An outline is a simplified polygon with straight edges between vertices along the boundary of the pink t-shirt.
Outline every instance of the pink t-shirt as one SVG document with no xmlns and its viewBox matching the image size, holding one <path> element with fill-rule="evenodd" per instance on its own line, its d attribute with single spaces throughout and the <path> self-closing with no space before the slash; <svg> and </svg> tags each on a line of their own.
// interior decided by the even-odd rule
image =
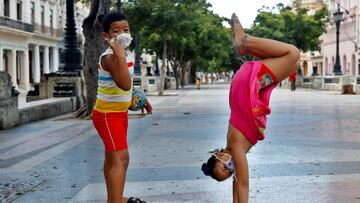
<svg viewBox="0 0 360 203">
<path fill-rule="evenodd" d="M 272 90 L 276 87 L 277 83 L 274 83 L 264 88 L 259 91 L 258 84 L 258 74 L 262 66 L 266 66 L 260 61 L 253 61 L 244 63 L 234 76 L 231 85 L 229 95 L 229 101 L 231 113 L 229 122 L 245 136 L 251 144 L 255 145 L 258 140 L 264 140 L 264 131 L 266 127 L 266 117 L 271 111 L 269 105 L 269 101 Z"/>
</svg>

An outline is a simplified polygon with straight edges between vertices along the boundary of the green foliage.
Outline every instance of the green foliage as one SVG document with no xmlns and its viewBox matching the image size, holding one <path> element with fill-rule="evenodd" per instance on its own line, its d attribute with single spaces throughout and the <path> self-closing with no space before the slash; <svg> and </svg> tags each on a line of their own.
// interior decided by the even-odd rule
<svg viewBox="0 0 360 203">
<path fill-rule="evenodd" d="M 308 15 L 308 10 L 301 7 L 300 1 L 294 1 L 294 8 L 286 7 L 282 4 L 278 4 L 275 8 L 270 9 L 264 7 L 260 9 L 252 27 L 249 31 L 252 35 L 278 40 L 293 44 L 303 51 L 313 51 L 320 50 L 320 44 L 319 37 L 326 31 L 325 24 L 328 19 L 329 13 L 325 5 L 313 15 Z"/>
<path fill-rule="evenodd" d="M 223 26 L 223 23 L 229 20 L 214 14 L 211 10 L 211 4 L 204 0 L 123 0 L 123 11 L 128 18 L 132 33 L 139 32 L 141 49 L 151 50 L 156 52 L 159 56 L 163 54 L 163 43 L 167 42 L 167 57 L 177 61 L 181 64 L 186 61 L 192 61 L 192 65 L 203 71 L 210 72 L 217 72 L 230 70 L 242 63 L 241 58 L 234 57 L 231 41 L 231 33 L 230 29 Z M 329 13 L 325 6 L 319 10 L 312 16 L 307 15 L 307 9 L 301 8 L 300 0 L 293 0 L 293 8 L 278 4 L 272 8 L 264 7 L 258 10 L 258 14 L 252 26 L 247 32 L 255 36 L 268 38 L 282 41 L 293 44 L 303 51 L 312 51 L 320 49 L 319 36 L 325 32 L 325 23 L 328 19 Z M 89 5 L 93 0 L 76 0 L 76 2 L 81 2 Z M 115 9 L 116 0 L 112 0 L 113 9 Z"/>
<path fill-rule="evenodd" d="M 210 10 L 211 6 L 204 0 L 127 0 L 123 6 L 123 10 L 129 21 L 133 33 L 139 31 L 142 48 L 149 49 L 160 55 L 163 53 L 163 45 L 164 41 L 168 44 L 167 57 L 177 61 L 181 64 L 186 61 L 192 61 L 192 64 L 203 71 L 221 71 L 231 69 L 228 65 L 230 60 L 229 49 L 231 49 L 231 37 L 229 29 L 223 26 L 223 19 Z"/>
</svg>

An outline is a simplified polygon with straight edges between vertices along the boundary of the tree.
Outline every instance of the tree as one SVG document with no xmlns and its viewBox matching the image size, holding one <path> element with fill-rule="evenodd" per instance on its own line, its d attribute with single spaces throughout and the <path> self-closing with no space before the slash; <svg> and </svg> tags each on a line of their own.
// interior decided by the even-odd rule
<svg viewBox="0 0 360 203">
<path fill-rule="evenodd" d="M 225 64 L 230 60 L 228 49 L 231 47 L 230 34 L 229 29 L 222 26 L 223 19 L 214 14 L 210 11 L 211 5 L 204 0 L 157 0 L 153 1 L 145 0 L 133 0 L 127 2 L 124 6 L 124 13 L 128 16 L 131 26 L 138 30 L 141 36 L 141 47 L 152 50 L 162 57 L 164 62 L 167 57 L 173 65 L 178 87 L 181 78 L 181 85 L 184 86 L 184 73 L 191 67 L 206 71 L 210 70 L 215 71 L 222 70 L 228 68 Z M 163 63 L 162 72 L 162 81 L 164 81 L 165 63 Z M 164 87 L 162 82 L 161 87 Z M 162 89 L 159 94 L 162 94 Z"/>
<path fill-rule="evenodd" d="M 89 16 L 85 19 L 82 26 L 85 39 L 84 47 L 83 66 L 83 71 L 85 83 L 86 91 L 86 101 L 85 105 L 78 110 L 75 114 L 76 117 L 87 118 L 91 117 L 93 108 L 95 104 L 97 91 L 97 78 L 98 80 L 97 66 L 99 57 L 106 47 L 100 34 L 102 31 L 102 26 L 101 22 L 104 15 L 109 12 L 111 4 L 111 0 L 92 0 L 90 10 Z M 91 1 L 89 0 L 80 0 L 84 3 Z"/>
<path fill-rule="evenodd" d="M 151 1 L 147 0 L 128 0 L 124 5 L 124 12 L 128 17 L 131 27 L 137 31 L 141 32 L 141 40 L 142 47 L 146 47 L 154 51 L 158 54 L 162 55 L 162 61 L 160 82 L 160 86 L 159 95 L 163 95 L 164 89 L 165 80 L 165 76 L 167 61 L 168 51 L 169 47 L 168 46 L 170 41 L 174 40 L 177 34 L 176 32 L 177 18 L 176 1 L 166 0 L 155 0 Z"/>
<path fill-rule="evenodd" d="M 292 44 L 293 44 L 303 51 L 313 51 L 320 50 L 320 43 L 319 38 L 325 31 L 325 24 L 328 19 L 328 15 L 329 13 L 325 5 L 313 15 L 308 15 L 308 10 L 301 7 L 301 4 L 296 0 L 293 7 L 286 7 L 282 4 L 279 4 L 275 7 L 269 10 L 268 8 L 264 7 L 258 11 L 258 14 L 252 26 L 249 31 L 252 35 L 278 40 Z M 280 12 L 275 12 L 276 9 Z"/>
<path fill-rule="evenodd" d="M 211 5 L 204 0 L 129 0 L 123 2 L 123 10 L 128 19 L 132 32 L 140 34 L 141 44 L 141 49 L 145 48 L 153 51 L 162 56 L 163 64 L 162 62 L 161 89 L 159 93 L 162 96 L 165 79 L 166 59 L 173 65 L 178 86 L 181 78 L 181 84 L 184 85 L 184 73 L 191 67 L 206 71 L 221 71 L 230 68 L 231 45 L 229 29 L 222 25 L 223 19 L 217 15 L 210 11 Z M 99 34 L 102 30 L 101 25 L 102 16 L 106 14 L 114 4 L 116 0 L 76 0 L 80 2 L 91 5 L 91 10 L 89 16 L 84 20 L 83 27 L 85 39 L 84 50 L 84 75 L 86 86 L 86 104 L 77 112 L 77 116 L 86 117 L 90 115 L 96 100 L 97 76 L 98 78 L 96 67 L 100 55 L 105 48 L 103 41 Z"/>
</svg>

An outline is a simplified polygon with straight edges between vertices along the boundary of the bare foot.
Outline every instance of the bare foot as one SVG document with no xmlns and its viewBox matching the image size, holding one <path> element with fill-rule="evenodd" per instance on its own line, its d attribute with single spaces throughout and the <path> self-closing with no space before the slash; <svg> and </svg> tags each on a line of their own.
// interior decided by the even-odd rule
<svg viewBox="0 0 360 203">
<path fill-rule="evenodd" d="M 247 39 L 248 35 L 245 32 L 238 18 L 235 13 L 233 13 L 231 18 L 230 25 L 231 23 L 232 33 L 233 45 L 238 54 L 242 55 L 246 54 L 247 49 L 246 44 Z"/>
</svg>

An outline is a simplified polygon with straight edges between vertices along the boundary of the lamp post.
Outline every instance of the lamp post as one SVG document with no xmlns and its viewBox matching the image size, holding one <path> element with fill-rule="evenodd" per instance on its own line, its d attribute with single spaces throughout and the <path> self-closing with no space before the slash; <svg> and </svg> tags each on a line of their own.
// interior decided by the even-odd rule
<svg viewBox="0 0 360 203">
<path fill-rule="evenodd" d="M 340 6 L 341 5 L 337 4 L 338 6 L 338 10 L 332 15 L 334 15 L 334 19 L 336 26 L 336 61 L 334 67 L 334 74 L 337 75 L 342 75 L 341 65 L 340 64 L 339 47 L 339 37 L 340 31 L 339 33 L 340 25 L 340 24 L 342 20 L 342 16 L 343 12 L 340 11 Z"/>
<path fill-rule="evenodd" d="M 139 32 L 135 33 L 134 39 L 135 47 L 135 58 L 134 71 L 134 75 L 139 76 L 141 75 L 141 70 L 140 61 L 141 59 L 140 54 L 139 37 L 139 33 L 137 33 Z"/>
<path fill-rule="evenodd" d="M 158 61 L 158 55 L 156 52 L 156 58 L 155 71 L 154 70 L 155 76 L 160 76 L 160 73 Z"/>
<path fill-rule="evenodd" d="M 77 44 L 77 40 L 76 25 L 74 17 L 74 0 L 67 0 L 66 3 L 66 18 L 65 37 L 64 35 L 65 43 L 65 48 L 62 53 L 64 58 L 64 64 L 61 69 L 65 72 L 77 72 L 81 70 L 82 69 L 81 62 L 81 52 Z"/>
</svg>

